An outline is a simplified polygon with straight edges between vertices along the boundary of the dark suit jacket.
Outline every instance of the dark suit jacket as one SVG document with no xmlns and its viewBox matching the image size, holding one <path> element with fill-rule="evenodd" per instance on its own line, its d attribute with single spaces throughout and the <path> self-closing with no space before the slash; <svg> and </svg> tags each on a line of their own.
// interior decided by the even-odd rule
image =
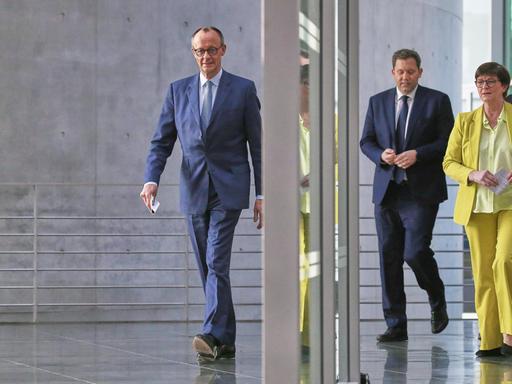
<svg viewBox="0 0 512 384">
<path fill-rule="evenodd" d="M 439 203 L 447 199 L 446 179 L 442 169 L 442 162 L 448 140 L 454 121 L 450 100 L 447 95 L 438 91 L 424 87 L 418 86 L 409 119 L 405 144 L 406 150 L 413 149 L 417 150 L 417 162 L 406 170 L 409 187 L 414 197 L 420 201 L 430 204 Z M 395 106 L 396 88 L 392 88 L 371 97 L 369 103 L 362 136 L 360 142 L 360 146 L 363 152 L 376 166 L 373 187 L 373 200 L 374 204 L 381 204 L 393 174 L 393 167 L 382 162 L 381 155 L 385 148 L 395 148 Z"/>
<path fill-rule="evenodd" d="M 511 94 L 507 96 L 505 100 L 510 103 L 512 103 L 512 94 Z"/>
<path fill-rule="evenodd" d="M 210 177 L 224 209 L 239 210 L 249 206 L 250 170 L 247 145 L 249 145 L 254 173 L 256 195 L 261 195 L 261 128 L 260 105 L 254 83 L 247 79 L 233 75 L 223 70 L 213 107 L 209 124 L 203 136 L 200 125 L 199 100 L 199 74 L 173 82 L 170 86 L 165 99 L 157 128 L 152 140 L 146 165 L 145 182 L 152 181 L 158 183 L 168 158 L 172 152 L 176 139 L 179 138 L 183 155 L 180 176 L 180 203 L 182 212 L 186 214 L 203 214 L 207 208 Z"/>
</svg>

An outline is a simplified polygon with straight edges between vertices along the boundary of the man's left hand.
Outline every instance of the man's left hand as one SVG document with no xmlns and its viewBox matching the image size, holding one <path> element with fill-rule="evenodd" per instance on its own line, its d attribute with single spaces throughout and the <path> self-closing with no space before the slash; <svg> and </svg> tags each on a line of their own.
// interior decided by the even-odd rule
<svg viewBox="0 0 512 384">
<path fill-rule="evenodd" d="M 253 222 L 257 223 L 257 229 L 261 229 L 263 226 L 263 199 L 256 199 L 254 204 L 253 217 Z"/>
<path fill-rule="evenodd" d="M 397 155 L 394 161 L 394 164 L 403 169 L 406 169 L 410 167 L 416 163 L 417 159 L 417 154 L 416 150 L 408 150 Z"/>
</svg>

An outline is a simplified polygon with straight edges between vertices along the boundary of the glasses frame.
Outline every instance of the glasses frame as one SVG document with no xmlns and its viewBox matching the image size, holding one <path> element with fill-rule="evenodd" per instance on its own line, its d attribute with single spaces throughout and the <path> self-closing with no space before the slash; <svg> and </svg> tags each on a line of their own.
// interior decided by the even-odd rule
<svg viewBox="0 0 512 384">
<path fill-rule="evenodd" d="M 475 80 L 475 82 L 474 82 L 477 88 L 481 89 L 485 86 L 489 88 L 491 88 L 495 86 L 499 81 L 498 79 L 490 79 L 486 80 Z"/>
<path fill-rule="evenodd" d="M 224 45 L 222 45 L 218 47 L 210 47 L 206 49 L 200 48 L 196 48 L 198 49 L 191 48 L 194 55 L 195 56 L 198 58 L 200 58 L 204 57 L 207 52 L 209 56 L 216 56 L 219 51 Z"/>
</svg>

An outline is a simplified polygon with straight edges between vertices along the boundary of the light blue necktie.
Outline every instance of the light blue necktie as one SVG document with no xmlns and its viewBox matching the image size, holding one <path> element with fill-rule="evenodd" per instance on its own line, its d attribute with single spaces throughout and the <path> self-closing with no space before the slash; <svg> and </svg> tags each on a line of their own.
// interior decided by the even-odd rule
<svg viewBox="0 0 512 384">
<path fill-rule="evenodd" d="M 201 128 L 204 134 L 204 132 L 205 132 L 209 122 L 211 114 L 212 106 L 212 82 L 208 80 L 205 84 L 206 86 L 201 113 Z"/>
</svg>

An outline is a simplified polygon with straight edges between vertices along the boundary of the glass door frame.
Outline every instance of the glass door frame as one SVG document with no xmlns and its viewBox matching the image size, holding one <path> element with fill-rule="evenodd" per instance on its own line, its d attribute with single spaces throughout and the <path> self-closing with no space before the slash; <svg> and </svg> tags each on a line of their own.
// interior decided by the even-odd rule
<svg viewBox="0 0 512 384">
<path fill-rule="evenodd" d="M 300 355 L 299 328 L 299 245 L 298 213 L 299 199 L 299 163 L 297 126 L 299 85 L 299 67 L 296 62 L 299 55 L 299 1 L 262 0 L 262 40 L 263 90 L 262 94 L 264 191 L 265 199 L 265 220 L 263 278 L 263 376 L 266 383 L 298 383 Z M 340 20 L 338 24 L 347 27 L 348 45 L 348 69 L 347 116 L 343 116 L 346 132 L 339 132 L 346 140 L 346 150 L 339 149 L 339 161 L 347 161 L 347 179 L 339 182 L 345 189 L 348 206 L 345 216 L 338 219 L 347 221 L 347 272 L 345 309 L 346 313 L 346 353 L 342 366 L 347 369 L 339 379 L 343 381 L 359 382 L 359 273 L 358 176 L 359 141 L 358 78 L 358 36 L 359 20 L 357 0 L 346 0 L 348 8 L 347 20 Z M 322 384 L 334 384 L 336 380 L 336 320 L 335 243 L 335 198 L 334 187 L 335 151 L 322 150 L 322 246 L 322 357 L 321 362 Z M 337 51 L 335 33 L 335 0 L 315 0 L 321 2 L 321 56 L 322 148 L 333 147 L 335 120 L 335 55 Z"/>
</svg>

